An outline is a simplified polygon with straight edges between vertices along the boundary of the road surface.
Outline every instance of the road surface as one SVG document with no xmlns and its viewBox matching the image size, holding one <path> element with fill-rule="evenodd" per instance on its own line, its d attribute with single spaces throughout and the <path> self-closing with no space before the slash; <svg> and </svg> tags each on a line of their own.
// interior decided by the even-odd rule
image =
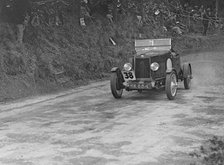
<svg viewBox="0 0 224 165">
<path fill-rule="evenodd" d="M 136 92 L 124 92 L 124 97 L 120 100 L 116 100 L 112 97 L 109 87 L 109 81 L 98 82 L 56 95 L 51 95 L 17 101 L 17 102 L 0 105 L 0 164 L 7 165 L 175 165 L 184 164 L 189 165 L 192 161 L 189 153 L 198 149 L 202 142 L 215 135 L 220 136 L 224 136 L 224 122 L 224 56 L 221 50 L 214 52 L 205 52 L 191 54 L 183 57 L 183 61 L 190 61 L 192 65 L 194 77 L 191 90 L 184 90 L 183 84 L 179 84 L 178 94 L 175 101 L 169 101 L 163 91 L 153 91 L 140 93 Z"/>
</svg>

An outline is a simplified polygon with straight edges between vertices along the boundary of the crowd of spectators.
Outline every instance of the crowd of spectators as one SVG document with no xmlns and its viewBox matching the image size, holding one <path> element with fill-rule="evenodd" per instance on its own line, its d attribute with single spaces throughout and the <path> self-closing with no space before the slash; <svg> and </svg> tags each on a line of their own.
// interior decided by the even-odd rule
<svg viewBox="0 0 224 165">
<path fill-rule="evenodd" d="M 174 0 L 168 3 L 170 4 L 164 3 L 156 3 L 149 1 L 142 6 L 131 1 L 127 1 L 130 2 L 126 6 L 125 12 L 131 12 L 135 14 L 137 20 L 137 24 L 140 26 L 144 23 L 146 16 L 150 15 L 150 16 L 154 15 L 155 17 L 151 19 L 153 19 L 158 15 L 160 15 L 157 20 L 162 21 L 167 30 L 174 29 L 180 34 L 182 34 L 182 29 L 175 23 L 184 20 L 190 19 L 196 21 L 201 22 L 203 26 L 202 34 L 206 36 L 209 26 L 210 25 L 218 22 L 214 12 L 211 8 L 202 6 L 192 6 L 187 3 L 183 5 Z M 2 6 L 6 6 L 1 9 L 6 11 L 0 11 L 7 16 L 9 21 L 16 25 L 17 28 L 16 35 L 18 43 L 22 43 L 23 39 L 23 33 L 25 28 L 26 20 L 27 15 L 31 15 L 31 8 L 29 0 L 2 0 Z M 103 1 L 99 1 L 101 5 L 106 6 L 106 10 L 105 17 L 110 21 L 108 22 L 113 23 L 115 18 L 114 12 L 115 10 L 120 12 L 124 10 L 124 6 L 122 6 L 121 0 L 105 0 Z M 79 20 L 82 27 L 86 26 L 86 19 L 91 17 L 91 11 L 90 7 L 92 2 L 91 0 L 81 0 L 80 7 L 80 15 Z M 55 15 L 56 15 L 56 22 L 57 26 L 61 21 L 63 25 L 63 16 L 56 8 L 55 11 L 58 11 Z M 34 18 L 30 20 L 31 24 L 35 24 L 36 17 L 32 17 Z M 141 7 L 145 8 L 144 9 L 144 17 L 142 11 L 143 11 Z"/>
<path fill-rule="evenodd" d="M 18 44 L 22 44 L 23 42 L 23 35 L 25 30 L 28 25 L 29 24 L 33 26 L 33 27 L 40 26 L 41 23 L 48 25 L 54 25 L 56 26 L 63 25 L 64 21 L 63 18 L 62 7 L 68 4 L 60 4 L 64 1 L 37 1 L 37 2 L 29 0 L 1 0 L 0 3 L 0 11 L 1 21 L 5 22 L 8 27 L 8 30 L 11 36 L 16 36 L 12 38 L 15 38 Z"/>
<path fill-rule="evenodd" d="M 206 35 L 208 30 L 209 24 L 212 24 L 213 21 L 215 21 L 215 13 L 210 9 L 212 8 L 207 7 L 207 8 L 202 5 L 200 7 L 196 5 L 197 6 L 192 6 L 194 7 L 187 5 L 189 4 L 185 4 L 183 7 L 183 8 L 185 12 L 186 13 L 196 21 L 202 21 L 203 29 L 203 35 Z"/>
<path fill-rule="evenodd" d="M 168 30 L 174 28 L 179 34 L 183 34 L 182 33 L 180 26 L 180 22 L 181 22 L 185 22 L 181 25 L 185 24 L 185 28 L 190 27 L 189 22 L 194 23 L 198 23 L 202 24 L 203 28 L 202 33 L 204 35 L 206 35 L 209 27 L 209 25 L 214 25 L 218 22 L 216 17 L 215 19 L 215 12 L 210 7 L 206 7 L 202 5 L 200 6 L 192 6 L 187 3 L 183 5 L 184 4 L 177 3 L 180 1 L 176 1 L 174 0 L 167 3 L 155 3 L 151 1 L 150 1 L 143 5 L 145 16 L 142 15 L 142 10 L 139 6 L 141 5 L 135 3 L 131 1 L 126 1 L 130 3 L 125 6 L 127 11 L 130 12 L 135 13 L 137 20 L 138 25 L 140 25 L 145 22 L 144 17 L 148 15 L 161 15 L 163 16 L 159 18 L 162 23 Z M 106 4 L 107 8 L 107 14 L 105 15 L 108 19 L 109 21 L 113 23 L 114 14 L 113 10 L 114 12 L 114 10 L 116 6 L 116 10 L 121 10 L 118 8 L 123 8 L 122 4 L 121 4 L 120 0 L 104 0 L 106 1 L 102 1 Z M 85 19 L 85 17 L 89 17 L 90 15 L 90 11 L 87 4 L 88 4 L 88 0 L 80 0 L 82 1 L 81 6 L 81 12 L 80 23 L 82 26 L 86 26 Z M 179 22 L 177 26 L 176 22 Z M 192 21 L 187 21 L 189 20 L 194 20 Z"/>
<path fill-rule="evenodd" d="M 220 25 L 220 19 L 218 19 L 215 15 L 214 9 L 213 11 L 212 8 L 203 6 L 204 5 L 198 6 L 192 6 L 187 3 L 183 5 L 182 5 L 179 3 L 173 3 L 178 1 L 170 1 L 172 2 L 168 5 L 161 5 L 157 7 L 161 12 L 166 21 L 164 23 L 165 27 L 168 29 L 175 26 L 175 22 L 179 22 L 183 21 L 184 22 L 186 26 L 191 27 L 192 24 L 196 24 L 198 23 L 202 24 L 203 27 L 202 34 L 206 36 L 209 26 L 218 26 L 219 23 Z"/>
</svg>

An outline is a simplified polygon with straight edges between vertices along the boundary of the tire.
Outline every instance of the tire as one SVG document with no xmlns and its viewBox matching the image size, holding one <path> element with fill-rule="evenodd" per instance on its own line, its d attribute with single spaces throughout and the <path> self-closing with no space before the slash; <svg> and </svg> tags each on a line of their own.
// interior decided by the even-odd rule
<svg viewBox="0 0 224 165">
<path fill-rule="evenodd" d="M 168 74 L 167 73 L 166 78 L 165 89 L 167 97 L 169 100 L 174 100 L 176 96 L 177 92 L 177 77 L 175 73 L 176 72 L 172 72 Z"/>
<path fill-rule="evenodd" d="M 185 89 L 190 89 L 191 87 L 191 80 L 192 74 L 191 69 L 189 64 L 184 64 L 183 66 L 183 70 L 184 80 L 183 78 L 184 82 L 184 85 Z"/>
<path fill-rule="evenodd" d="M 110 81 L 111 92 L 114 97 L 114 98 L 118 99 L 121 98 L 123 91 L 124 90 L 120 88 L 119 85 L 118 77 L 116 72 L 112 73 Z"/>
</svg>

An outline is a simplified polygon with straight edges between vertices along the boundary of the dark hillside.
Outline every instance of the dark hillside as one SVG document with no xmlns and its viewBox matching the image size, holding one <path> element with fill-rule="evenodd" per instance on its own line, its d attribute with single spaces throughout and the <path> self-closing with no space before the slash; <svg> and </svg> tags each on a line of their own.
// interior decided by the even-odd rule
<svg viewBox="0 0 224 165">
<path fill-rule="evenodd" d="M 24 33 L 23 44 L 18 44 L 15 36 L 15 26 L 13 23 L 1 20 L 0 27 L 0 81 L 0 101 L 9 100 L 32 95 L 41 94 L 88 83 L 88 80 L 93 80 L 107 78 L 109 74 L 110 70 L 113 66 L 122 66 L 127 59 L 134 54 L 134 39 L 139 38 L 149 38 L 172 37 L 176 48 L 179 52 L 185 49 L 191 49 L 211 46 L 211 44 L 215 45 L 214 40 L 210 41 L 207 36 L 201 36 L 201 21 L 196 22 L 194 29 L 198 29 L 193 34 L 189 31 L 182 35 L 173 35 L 173 33 L 164 31 L 163 24 L 166 19 L 165 15 L 160 15 L 159 17 L 155 17 L 152 7 L 149 7 L 150 10 L 144 12 L 145 14 L 142 20 L 137 19 L 138 13 L 134 12 L 131 8 L 126 8 L 120 13 L 115 13 L 116 17 L 114 16 L 112 21 L 105 16 L 108 10 L 104 3 L 100 3 L 94 6 L 94 4 L 90 5 L 90 16 L 85 18 L 85 26 L 80 26 L 80 14 L 75 10 L 74 12 L 72 7 L 69 3 L 60 9 L 64 18 L 58 22 L 54 20 L 50 23 L 46 21 L 46 15 L 43 14 L 44 11 L 50 11 L 49 5 L 46 9 L 46 4 L 32 3 L 32 12 L 36 11 L 36 4 L 39 8 L 43 15 L 40 14 L 40 22 L 29 20 Z M 170 8 L 165 6 L 168 10 Z M 154 4 L 153 0 L 151 3 Z"/>
</svg>

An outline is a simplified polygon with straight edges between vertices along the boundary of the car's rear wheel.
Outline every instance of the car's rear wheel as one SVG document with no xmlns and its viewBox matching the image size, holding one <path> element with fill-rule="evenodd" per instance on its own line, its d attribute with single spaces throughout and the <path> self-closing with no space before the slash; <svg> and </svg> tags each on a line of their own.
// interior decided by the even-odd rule
<svg viewBox="0 0 224 165">
<path fill-rule="evenodd" d="M 116 72 L 113 72 L 111 76 L 110 82 L 111 92 L 114 97 L 114 98 L 118 99 L 121 98 L 121 97 L 123 93 L 123 88 L 122 90 L 120 83 L 119 85 L 119 80 L 118 76 Z"/>
<path fill-rule="evenodd" d="M 191 88 L 191 84 L 192 72 L 189 64 L 184 64 L 183 67 L 184 82 L 184 84 L 185 89 L 190 89 Z"/>
<path fill-rule="evenodd" d="M 177 81 L 177 77 L 175 73 L 176 72 L 172 72 L 168 74 L 167 73 L 166 78 L 165 89 L 167 97 L 169 100 L 174 100 L 176 96 L 177 92 L 177 85 L 178 87 Z"/>
</svg>

